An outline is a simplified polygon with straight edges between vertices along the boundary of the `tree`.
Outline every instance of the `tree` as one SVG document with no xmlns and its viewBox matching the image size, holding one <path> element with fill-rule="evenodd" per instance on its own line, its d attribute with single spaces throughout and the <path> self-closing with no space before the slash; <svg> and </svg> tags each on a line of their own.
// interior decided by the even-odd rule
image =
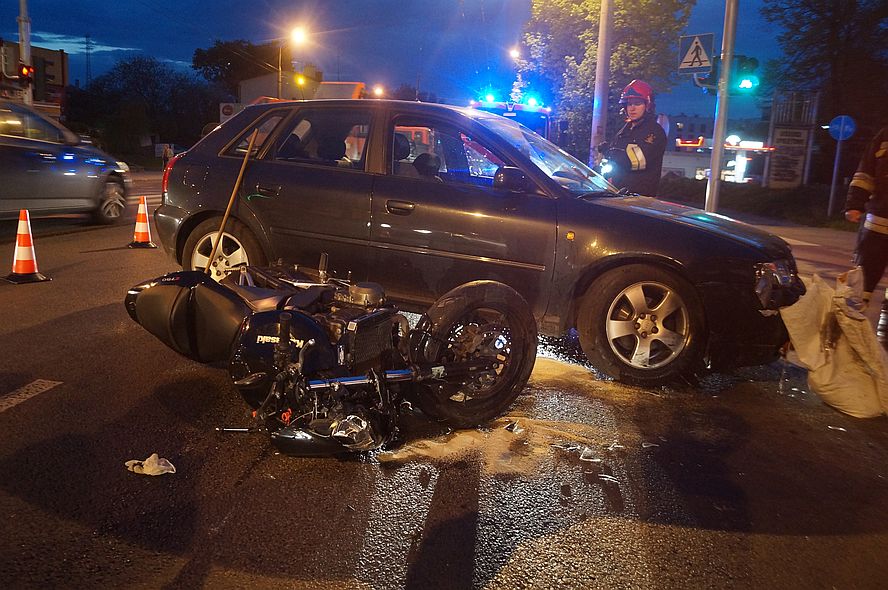
<svg viewBox="0 0 888 590">
<path fill-rule="evenodd" d="M 839 114 L 851 115 L 858 122 L 858 131 L 849 142 L 844 175 L 851 172 L 859 159 L 859 153 L 880 127 L 888 124 L 888 106 L 885 99 L 888 94 L 888 43 L 884 42 L 888 28 L 888 4 L 883 0 L 771 0 L 762 9 L 763 16 L 783 29 L 777 39 L 786 58 L 779 61 L 771 60 L 766 66 L 766 79 L 770 86 L 785 90 L 820 91 L 818 118 L 823 125 Z M 818 180 L 828 181 L 836 142 L 825 133 L 818 134 L 818 140 L 822 148 L 812 169 L 824 171 Z"/>
<path fill-rule="evenodd" d="M 187 73 L 179 71 L 153 58 L 139 56 L 117 62 L 112 69 L 97 78 L 85 89 L 68 89 L 65 110 L 66 123 L 81 129 L 89 129 L 99 135 L 104 147 L 116 153 L 133 153 L 138 152 L 145 137 L 156 136 L 164 141 L 189 145 L 198 139 L 204 124 L 218 120 L 218 104 L 224 96 L 215 88 Z"/>
<path fill-rule="evenodd" d="M 191 65 L 207 81 L 219 84 L 233 96 L 237 96 L 238 84 L 243 80 L 259 76 L 277 70 L 279 48 L 275 44 L 255 45 L 245 40 L 223 41 L 217 40 L 210 49 L 195 49 Z M 292 68 L 289 59 L 282 59 L 281 64 L 283 70 L 291 72 Z"/>
<path fill-rule="evenodd" d="M 588 157 L 598 44 L 600 0 L 532 0 L 530 21 L 525 25 L 524 42 L 528 49 L 528 56 L 520 64 L 521 74 L 531 87 L 540 88 L 552 98 L 556 112 L 569 122 L 566 148 L 583 161 Z M 613 0 L 613 10 L 609 88 L 609 108 L 614 114 L 614 123 L 609 129 L 616 125 L 617 102 L 620 90 L 633 79 L 640 78 L 652 84 L 658 92 L 666 92 L 678 79 L 676 72 L 678 38 L 686 26 L 694 1 L 672 0 Z"/>
</svg>

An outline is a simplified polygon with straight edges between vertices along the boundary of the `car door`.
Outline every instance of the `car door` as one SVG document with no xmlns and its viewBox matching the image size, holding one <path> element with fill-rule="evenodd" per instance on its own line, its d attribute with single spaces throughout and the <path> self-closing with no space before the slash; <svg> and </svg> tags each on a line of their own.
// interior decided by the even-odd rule
<svg viewBox="0 0 888 590">
<path fill-rule="evenodd" d="M 493 187 L 493 177 L 499 167 L 516 165 L 471 130 L 468 119 L 459 123 L 418 116 L 395 116 L 388 128 L 387 142 L 389 149 L 388 173 L 377 178 L 373 191 L 371 229 L 372 261 L 370 279 L 382 283 L 390 296 L 396 299 L 426 305 L 450 289 L 471 280 L 492 279 L 511 285 L 529 301 L 539 316 L 545 311 L 547 288 L 552 278 L 556 232 L 555 203 L 552 198 L 532 190 L 513 192 Z"/>
<path fill-rule="evenodd" d="M 38 134 L 40 127 L 35 127 L 36 121 L 20 106 L 10 103 L 0 103 L 0 211 L 7 216 L 23 208 L 34 210 L 48 209 L 52 205 L 45 189 L 47 184 L 45 176 L 57 159 L 54 145 L 48 143 Z"/>
<path fill-rule="evenodd" d="M 3 112 L 0 118 L 0 144 L 2 148 L 1 178 L 10 182 L 0 182 L 0 194 L 4 201 L 8 195 L 13 208 L 26 208 L 34 212 L 47 211 L 81 210 L 93 203 L 96 184 L 95 171 L 96 165 L 91 160 L 91 156 L 72 146 L 74 135 L 40 114 L 22 105 L 11 103 L 0 103 Z"/>
<path fill-rule="evenodd" d="M 316 268 L 321 252 L 328 253 L 330 270 L 344 279 L 351 271 L 353 279 L 362 279 L 366 268 L 369 237 L 370 196 L 372 177 L 365 170 L 365 148 L 370 126 L 371 115 L 368 109 L 327 107 L 321 108 L 306 107 L 299 109 L 283 123 L 280 131 L 265 154 L 248 168 L 242 188 L 242 197 L 263 225 L 276 257 L 283 258 L 287 262 Z"/>
</svg>

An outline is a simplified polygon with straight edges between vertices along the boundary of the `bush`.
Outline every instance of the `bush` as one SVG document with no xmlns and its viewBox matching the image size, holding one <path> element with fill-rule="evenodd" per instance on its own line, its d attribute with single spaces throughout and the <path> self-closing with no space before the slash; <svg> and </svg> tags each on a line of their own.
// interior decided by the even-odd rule
<svg viewBox="0 0 888 590">
<path fill-rule="evenodd" d="M 830 227 L 852 231 L 856 231 L 857 226 L 844 220 L 842 209 L 846 192 L 846 187 L 838 187 L 838 213 L 831 217 L 827 216 L 830 188 L 826 185 L 816 185 L 802 186 L 795 189 L 777 189 L 765 188 L 755 184 L 740 184 L 724 182 L 721 186 L 719 197 L 718 211 L 729 215 L 733 213 L 754 215 L 785 222 L 818 227 Z M 707 182 L 678 177 L 665 177 L 660 181 L 659 194 L 660 198 L 704 209 L 706 186 Z"/>
</svg>

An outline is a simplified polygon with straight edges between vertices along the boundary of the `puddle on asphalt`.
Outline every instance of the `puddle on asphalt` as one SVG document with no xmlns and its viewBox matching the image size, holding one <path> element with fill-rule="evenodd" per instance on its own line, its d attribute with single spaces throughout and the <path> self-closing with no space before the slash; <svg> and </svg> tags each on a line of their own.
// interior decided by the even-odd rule
<svg viewBox="0 0 888 590">
<path fill-rule="evenodd" d="M 599 448 L 611 442 L 611 436 L 597 428 L 583 424 L 531 419 L 523 416 L 506 416 L 493 421 L 483 428 L 457 431 L 430 439 L 419 439 L 411 441 L 392 451 L 377 454 L 377 458 L 381 463 L 398 464 L 424 459 L 436 462 L 452 463 L 464 460 L 479 460 L 485 473 L 489 475 L 526 475 L 538 472 L 541 463 L 558 450 L 552 446 L 572 443 L 578 450 L 588 447 Z"/>
</svg>

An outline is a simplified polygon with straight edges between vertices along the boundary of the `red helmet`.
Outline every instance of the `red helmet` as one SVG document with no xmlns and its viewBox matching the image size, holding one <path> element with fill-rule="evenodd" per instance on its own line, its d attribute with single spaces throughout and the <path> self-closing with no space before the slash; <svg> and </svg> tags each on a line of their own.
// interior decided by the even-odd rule
<svg viewBox="0 0 888 590">
<path fill-rule="evenodd" d="M 650 85 L 643 81 L 636 79 L 631 82 L 624 88 L 619 101 L 620 104 L 626 104 L 630 98 L 639 98 L 644 100 L 647 106 L 651 105 L 653 98 L 653 91 Z"/>
</svg>

